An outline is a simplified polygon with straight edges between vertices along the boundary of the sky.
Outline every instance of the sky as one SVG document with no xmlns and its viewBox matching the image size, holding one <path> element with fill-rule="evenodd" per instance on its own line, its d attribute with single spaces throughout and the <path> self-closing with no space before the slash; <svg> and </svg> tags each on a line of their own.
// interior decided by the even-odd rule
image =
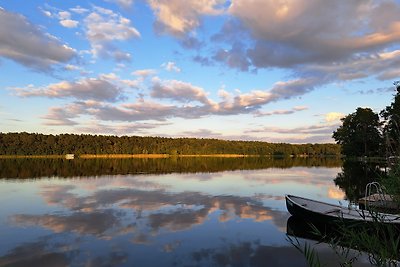
<svg viewBox="0 0 400 267">
<path fill-rule="evenodd" d="M 248 140 L 295 143 L 333 143 L 332 133 L 341 123 L 340 118 L 355 111 L 357 107 L 368 107 L 377 112 L 389 105 L 395 93 L 393 82 L 400 79 L 400 0 L 334 0 L 330 1 L 312 0 L 108 0 L 79 1 L 0 0 L 0 132 L 31 132 L 49 134 L 71 133 L 82 134 L 212 138 L 232 140 Z"/>
</svg>

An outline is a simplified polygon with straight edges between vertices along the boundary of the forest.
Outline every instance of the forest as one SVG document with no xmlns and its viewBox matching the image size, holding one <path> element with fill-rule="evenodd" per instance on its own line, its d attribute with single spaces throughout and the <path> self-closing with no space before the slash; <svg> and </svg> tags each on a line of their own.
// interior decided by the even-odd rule
<svg viewBox="0 0 400 267">
<path fill-rule="evenodd" d="M 256 141 L 231 141 L 215 139 L 180 138 L 127 136 L 90 135 L 84 134 L 62 134 L 58 135 L 20 132 L 22 133 L 0 133 L 0 155 L 58 155 L 73 154 L 77 155 L 90 154 L 100 155 L 109 154 L 155 154 L 182 155 L 203 155 L 226 154 L 273 156 L 339 156 L 341 150 L 340 145 L 334 144 L 302 144 L 272 143 Z"/>
</svg>

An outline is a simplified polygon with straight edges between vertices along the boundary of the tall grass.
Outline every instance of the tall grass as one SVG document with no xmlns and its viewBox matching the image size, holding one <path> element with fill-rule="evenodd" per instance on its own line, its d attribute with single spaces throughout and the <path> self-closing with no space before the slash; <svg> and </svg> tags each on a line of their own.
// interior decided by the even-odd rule
<svg viewBox="0 0 400 267">
<path fill-rule="evenodd" d="M 377 215 L 375 222 L 367 225 L 363 223 L 349 226 L 339 222 L 336 226 L 335 234 L 323 232 L 315 228 L 313 235 L 319 236 L 319 240 L 316 244 L 312 245 L 307 241 L 301 244 L 297 237 L 287 235 L 287 240 L 299 251 L 303 254 L 309 267 L 319 267 L 323 266 L 320 260 L 316 247 L 322 242 L 327 243 L 336 255 L 338 260 L 337 266 L 350 267 L 354 265 L 363 255 L 367 257 L 372 266 L 389 267 L 400 266 L 400 231 L 391 225 L 383 224 Z"/>
<path fill-rule="evenodd" d="M 301 243 L 297 237 L 293 236 L 287 235 L 287 239 L 298 251 L 304 255 L 307 262 L 308 266 L 313 267 L 320 267 L 322 266 L 317 252 L 316 253 L 315 247 L 311 246 L 311 244 L 307 243 L 301 244 Z"/>
</svg>

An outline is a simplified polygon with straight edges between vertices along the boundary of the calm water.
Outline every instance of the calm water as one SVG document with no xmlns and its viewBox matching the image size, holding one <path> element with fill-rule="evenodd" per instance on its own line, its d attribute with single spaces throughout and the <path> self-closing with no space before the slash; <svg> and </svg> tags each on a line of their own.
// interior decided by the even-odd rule
<svg viewBox="0 0 400 267">
<path fill-rule="evenodd" d="M 179 159 L 164 159 L 64 160 L 46 159 L 0 160 L 0 266 L 307 266 L 304 257 L 288 241 L 286 234 L 287 221 L 290 216 L 285 208 L 284 195 L 288 193 L 300 195 L 334 203 L 347 204 L 345 192 L 346 174 L 338 160 L 274 160 L 258 158 L 248 159 Z M 330 266 L 338 266 L 336 255 L 326 244 L 317 245 L 320 258 Z M 370 266 L 367 260 L 361 259 L 355 266 Z"/>
</svg>

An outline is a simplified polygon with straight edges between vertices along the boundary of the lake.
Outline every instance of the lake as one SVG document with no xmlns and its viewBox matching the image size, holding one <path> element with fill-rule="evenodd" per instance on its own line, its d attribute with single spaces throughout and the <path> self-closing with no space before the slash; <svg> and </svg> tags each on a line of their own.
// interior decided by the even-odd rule
<svg viewBox="0 0 400 267">
<path fill-rule="evenodd" d="M 342 161 L 334 159 L 210 158 L 170 158 L 160 159 L 0 159 L 0 266 L 307 266 L 304 256 L 289 242 L 286 233 L 289 216 L 284 199 L 285 194 L 295 194 L 347 206 L 349 199 L 358 197 L 357 192 L 349 193 L 349 172 L 344 172 Z M 316 246 L 320 259 L 329 266 L 338 266 L 338 257 L 328 245 L 320 244 Z M 353 266 L 370 266 L 367 258 L 361 257 Z M 301 243 L 314 241 L 299 239 Z"/>
</svg>

